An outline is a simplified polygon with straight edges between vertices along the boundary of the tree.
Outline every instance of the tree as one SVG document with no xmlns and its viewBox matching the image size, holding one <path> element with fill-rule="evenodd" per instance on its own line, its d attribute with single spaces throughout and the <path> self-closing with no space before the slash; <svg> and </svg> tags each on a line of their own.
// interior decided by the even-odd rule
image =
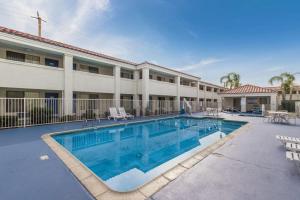
<svg viewBox="0 0 300 200">
<path fill-rule="evenodd" d="M 294 84 L 295 78 L 295 74 L 291 74 L 291 73 L 286 72 L 276 76 L 274 76 L 270 78 L 269 83 L 272 85 L 277 82 L 278 83 L 280 83 L 280 87 L 282 91 L 282 99 L 283 101 L 286 100 L 286 94 L 289 94 L 289 100 L 292 100 L 292 95 Z"/>
<path fill-rule="evenodd" d="M 236 73 L 232 72 L 226 75 L 221 77 L 220 79 L 220 83 L 224 84 L 224 87 L 227 88 L 232 89 L 240 86 L 241 85 L 240 82 L 240 75 Z"/>
</svg>

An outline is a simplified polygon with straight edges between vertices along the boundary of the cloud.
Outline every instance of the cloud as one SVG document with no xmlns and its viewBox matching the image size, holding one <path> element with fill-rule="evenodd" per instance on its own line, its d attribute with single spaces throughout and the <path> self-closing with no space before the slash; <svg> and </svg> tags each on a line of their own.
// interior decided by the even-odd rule
<svg viewBox="0 0 300 200">
<path fill-rule="evenodd" d="M 275 72 L 280 71 L 284 69 L 284 67 L 280 66 L 274 66 L 276 67 L 271 67 L 266 69 L 267 72 Z"/>
<path fill-rule="evenodd" d="M 224 61 L 222 59 L 212 58 L 205 58 L 207 59 L 203 59 L 193 64 L 188 65 L 178 68 L 177 69 L 177 70 L 182 71 L 190 71 L 198 68 L 202 68 L 208 65 L 210 65 Z"/>
<path fill-rule="evenodd" d="M 0 14 L 0 26 L 4 26 L 37 35 L 37 20 L 30 17 L 36 15 L 37 9 L 40 14 L 47 22 L 42 24 L 42 36 L 48 38 L 102 53 L 130 60 L 134 60 L 140 62 L 147 58 L 150 54 L 154 52 L 159 55 L 162 50 L 161 43 L 154 43 L 146 39 L 144 35 L 127 36 L 119 32 L 109 32 L 111 24 L 108 20 L 115 14 L 110 0 L 78 0 L 74 1 L 48 0 L 1 0 L 0 5 L 1 9 Z"/>
</svg>

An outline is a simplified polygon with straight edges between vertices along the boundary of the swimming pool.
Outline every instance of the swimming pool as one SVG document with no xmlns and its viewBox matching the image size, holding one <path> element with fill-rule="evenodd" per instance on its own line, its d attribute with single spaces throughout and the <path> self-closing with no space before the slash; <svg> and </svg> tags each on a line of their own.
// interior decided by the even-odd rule
<svg viewBox="0 0 300 200">
<path fill-rule="evenodd" d="M 245 122 L 229 121 L 219 119 L 203 118 L 181 117 L 169 118 L 129 124 L 123 125 L 117 125 L 109 127 L 89 130 L 80 131 L 64 134 L 52 135 L 53 138 L 70 152 L 96 175 L 111 189 L 120 192 L 131 191 L 150 181 L 186 159 L 200 149 L 209 145 L 224 137 L 245 124 Z"/>
</svg>

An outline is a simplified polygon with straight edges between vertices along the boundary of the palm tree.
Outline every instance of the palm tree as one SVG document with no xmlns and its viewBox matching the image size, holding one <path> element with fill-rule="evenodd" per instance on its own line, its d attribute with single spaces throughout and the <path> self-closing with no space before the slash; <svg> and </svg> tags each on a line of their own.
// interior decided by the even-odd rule
<svg viewBox="0 0 300 200">
<path fill-rule="evenodd" d="M 283 73 L 278 76 L 274 76 L 270 78 L 269 83 L 272 85 L 276 82 L 280 83 L 280 87 L 282 91 L 282 100 L 284 101 L 286 98 L 286 94 L 289 94 L 289 100 L 293 99 L 292 98 L 292 94 L 295 78 L 295 74 L 291 74 L 291 73 L 286 72 L 284 73 Z"/>
<path fill-rule="evenodd" d="M 223 83 L 225 88 L 227 88 L 232 89 L 240 86 L 241 85 L 240 82 L 240 75 L 236 73 L 232 72 L 226 75 L 221 77 L 220 79 L 220 83 Z"/>
</svg>

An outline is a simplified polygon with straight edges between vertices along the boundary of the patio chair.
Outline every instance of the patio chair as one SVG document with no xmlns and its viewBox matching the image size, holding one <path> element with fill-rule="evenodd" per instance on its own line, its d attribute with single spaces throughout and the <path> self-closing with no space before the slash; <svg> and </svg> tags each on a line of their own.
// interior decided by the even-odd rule
<svg viewBox="0 0 300 200">
<path fill-rule="evenodd" d="M 292 137 L 285 136 L 281 136 L 277 135 L 276 138 L 281 141 L 285 146 L 287 142 L 288 143 L 293 143 L 300 144 L 300 138 Z"/>
<path fill-rule="evenodd" d="M 117 120 L 118 119 L 126 119 L 126 118 L 118 113 L 116 107 L 110 107 L 109 110 L 110 115 L 108 117 L 109 121 L 111 119 Z"/>
<path fill-rule="evenodd" d="M 125 107 L 119 107 L 118 110 L 119 110 L 119 114 L 125 118 L 129 118 L 133 119 L 134 117 L 134 115 L 129 114 L 131 113 L 126 113 L 125 109 L 123 108 Z"/>
<path fill-rule="evenodd" d="M 273 120 L 273 116 L 268 113 L 270 112 L 266 111 L 265 112 L 263 119 L 264 122 L 272 122 Z"/>
<path fill-rule="evenodd" d="M 300 152 L 300 144 L 287 142 L 286 145 L 286 149 L 293 152 Z"/>
<path fill-rule="evenodd" d="M 298 170 L 300 174 L 300 154 L 295 152 L 287 151 L 286 152 L 286 159 L 291 160 L 289 161 L 294 161 L 294 162 L 296 165 L 298 169 Z"/>
</svg>

